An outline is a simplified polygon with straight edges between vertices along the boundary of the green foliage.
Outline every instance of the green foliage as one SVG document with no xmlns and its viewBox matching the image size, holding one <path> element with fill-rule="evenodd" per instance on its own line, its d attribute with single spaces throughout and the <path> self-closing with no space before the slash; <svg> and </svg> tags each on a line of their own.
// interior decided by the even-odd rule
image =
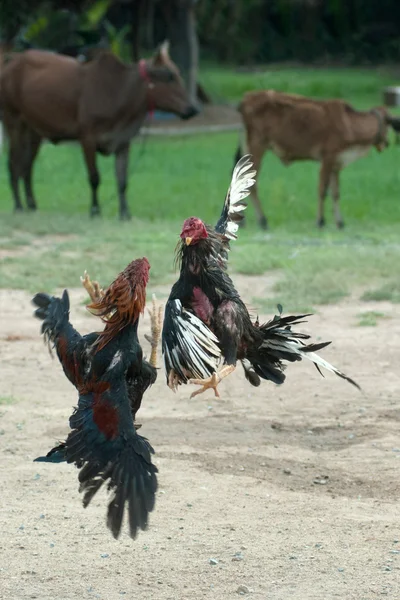
<svg viewBox="0 0 400 600">
<path fill-rule="evenodd" d="M 237 0 L 202 0 L 198 5 L 199 34 L 204 52 L 221 60 L 238 61 L 247 64 L 257 62 L 293 60 L 297 61 L 322 62 L 334 57 L 349 63 L 394 61 L 400 58 L 400 36 L 399 32 L 400 6 L 396 0 L 347 0 L 318 0 L 311 2 L 307 0 Z"/>
<path fill-rule="evenodd" d="M 98 26 L 112 4 L 113 0 L 98 0 L 89 6 L 84 14 L 84 18 L 90 27 L 94 27 Z"/>
<path fill-rule="evenodd" d="M 130 54 L 128 43 L 126 38 L 129 33 L 131 25 L 127 24 L 119 30 L 115 27 L 109 22 L 105 20 L 104 24 L 107 34 L 109 46 L 112 52 L 117 56 L 122 59 L 129 60 Z"/>
</svg>

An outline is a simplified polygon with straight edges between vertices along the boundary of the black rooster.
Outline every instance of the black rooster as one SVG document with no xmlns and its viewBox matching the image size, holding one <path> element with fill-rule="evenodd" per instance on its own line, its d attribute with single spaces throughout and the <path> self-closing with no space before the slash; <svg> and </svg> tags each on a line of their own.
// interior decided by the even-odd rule
<svg viewBox="0 0 400 600">
<path fill-rule="evenodd" d="M 204 224 L 199 218 L 191 217 L 185 221 L 180 236 L 181 242 L 178 248 L 178 260 L 181 264 L 180 277 L 173 287 L 166 306 L 162 338 L 162 345 L 168 385 L 173 391 L 181 383 L 190 383 L 203 386 L 200 390 L 193 392 L 192 397 L 210 388 L 219 396 L 217 386 L 222 379 L 234 371 L 237 361 L 241 360 L 246 377 L 252 385 L 259 386 L 261 377 L 280 385 L 285 380 L 283 360 L 293 362 L 307 357 L 318 367 L 324 367 L 358 387 L 356 383 L 315 353 L 330 343 L 307 344 L 303 341 L 311 336 L 291 331 L 291 326 L 303 322 L 304 315 L 282 317 L 276 316 L 266 324 L 253 323 L 246 308 L 226 271 L 229 246 L 229 240 L 235 239 L 239 221 L 243 218 L 242 212 L 247 206 L 242 200 L 248 196 L 256 174 L 247 155 L 238 162 L 235 168 L 220 218 L 214 228 Z"/>
<path fill-rule="evenodd" d="M 51 450 L 46 457 L 37 459 L 52 462 L 63 460 L 75 464 L 79 469 L 80 492 L 84 492 L 83 503 L 86 507 L 104 482 L 108 482 L 108 487 L 113 493 L 108 509 L 107 524 L 116 539 L 120 534 L 125 505 L 128 502 L 130 535 L 135 539 L 138 528 L 146 529 L 149 511 L 153 511 L 157 486 L 157 467 L 150 462 L 153 449 L 147 440 L 135 431 L 134 418 L 145 390 L 156 378 L 156 369 L 142 359 L 142 351 L 137 335 L 139 316 L 144 310 L 149 267 L 147 258 L 134 260 L 115 280 L 98 301 L 89 305 L 88 309 L 105 321 L 104 331 L 81 336 L 69 323 L 69 298 L 66 289 L 61 299 L 41 293 L 35 295 L 32 302 L 38 307 L 34 315 L 43 320 L 42 332 L 46 341 L 54 345 L 65 374 L 77 389 L 79 394 L 78 406 L 70 418 L 71 431 L 65 443 Z"/>
</svg>

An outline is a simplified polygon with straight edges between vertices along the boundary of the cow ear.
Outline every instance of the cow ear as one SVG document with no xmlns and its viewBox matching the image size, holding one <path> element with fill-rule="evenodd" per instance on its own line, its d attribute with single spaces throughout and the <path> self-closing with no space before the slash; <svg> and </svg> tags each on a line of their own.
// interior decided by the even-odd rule
<svg viewBox="0 0 400 600">
<path fill-rule="evenodd" d="M 155 54 L 153 58 L 153 64 L 156 65 L 167 65 L 170 63 L 169 48 L 169 41 L 165 40 L 159 47 Z"/>
</svg>

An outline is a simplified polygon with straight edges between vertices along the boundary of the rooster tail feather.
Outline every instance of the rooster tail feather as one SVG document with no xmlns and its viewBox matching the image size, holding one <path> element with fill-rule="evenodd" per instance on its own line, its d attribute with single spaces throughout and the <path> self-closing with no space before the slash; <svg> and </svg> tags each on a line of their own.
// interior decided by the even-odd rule
<svg viewBox="0 0 400 600">
<path fill-rule="evenodd" d="M 346 375 L 334 366 L 313 351 L 311 351 L 307 346 L 299 350 L 300 355 L 304 358 L 311 360 L 321 375 L 324 375 L 321 371 L 321 367 L 329 371 L 335 373 L 339 377 L 346 380 L 357 388 L 361 391 L 360 386 L 351 378 Z M 328 345 L 330 342 L 324 345 L 324 346 Z"/>
<path fill-rule="evenodd" d="M 130 534 L 135 539 L 139 529 L 146 530 L 149 512 L 153 510 L 155 502 L 155 493 L 157 489 L 157 467 L 146 460 L 145 456 L 149 454 L 149 445 L 146 439 L 138 435 L 136 440 L 132 440 L 116 457 L 105 465 L 89 461 L 85 463 L 79 474 L 80 492 L 84 494 L 83 499 L 83 506 L 87 507 L 98 490 L 107 482 L 107 490 L 113 492 L 108 506 L 107 525 L 116 539 L 120 536 L 125 507 L 127 503 Z"/>
<path fill-rule="evenodd" d="M 60 443 L 59 445 L 53 448 L 48 452 L 46 456 L 42 456 L 35 459 L 34 458 L 34 462 L 45 462 L 58 463 L 66 461 L 65 450 L 65 443 Z"/>
<path fill-rule="evenodd" d="M 79 490 L 83 495 L 83 506 L 86 508 L 104 483 L 112 494 L 108 506 L 107 525 L 116 539 L 120 536 L 125 507 L 127 508 L 131 538 L 135 538 L 139 529 L 147 529 L 149 512 L 154 509 L 158 469 L 150 460 L 154 451 L 148 440 L 133 431 L 122 436 L 108 439 L 98 432 L 91 410 L 91 395 L 80 397 L 79 407 L 70 418 L 70 425 L 73 430 L 69 435 L 66 442 L 66 454 L 67 462 L 76 464 L 80 470 L 78 476 L 80 484 Z"/>
<path fill-rule="evenodd" d="M 252 169 L 251 155 L 248 154 L 239 159 L 239 160 L 234 168 L 230 186 L 227 193 L 220 218 L 215 228 L 216 232 L 221 234 L 228 240 L 237 239 L 238 224 L 243 218 L 243 211 L 247 208 L 247 204 L 243 200 L 250 195 L 251 188 L 255 182 L 256 171 Z"/>
<path fill-rule="evenodd" d="M 320 374 L 322 368 L 334 373 L 341 378 L 346 380 L 357 388 L 361 389 L 357 383 L 327 361 L 319 356 L 316 352 L 328 346 L 331 342 L 323 342 L 306 344 L 305 340 L 310 339 L 309 335 L 303 333 L 292 331 L 291 326 L 296 324 L 303 323 L 303 319 L 310 315 L 286 316 L 285 317 L 277 316 L 267 323 L 254 329 L 263 337 L 260 345 L 252 356 L 248 356 L 257 374 L 261 377 L 272 380 L 276 383 L 283 383 L 285 377 L 283 373 L 285 366 L 281 361 L 296 362 L 305 358 L 313 362 Z"/>
</svg>

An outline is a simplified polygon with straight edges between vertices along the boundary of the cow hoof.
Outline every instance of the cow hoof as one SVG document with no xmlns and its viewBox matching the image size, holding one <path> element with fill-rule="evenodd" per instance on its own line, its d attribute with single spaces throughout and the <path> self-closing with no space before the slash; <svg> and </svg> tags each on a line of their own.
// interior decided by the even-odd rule
<svg viewBox="0 0 400 600">
<path fill-rule="evenodd" d="M 19 213 L 23 212 L 23 207 L 22 205 L 20 206 L 16 206 L 14 209 L 14 213 Z"/>
<path fill-rule="evenodd" d="M 32 212 L 36 211 L 37 210 L 37 206 L 35 205 L 30 205 L 32 206 L 28 206 L 28 210 Z"/>
<path fill-rule="evenodd" d="M 264 216 L 262 217 L 261 217 L 259 221 L 259 226 L 260 224 L 261 229 L 266 230 L 268 229 L 268 222 L 266 217 Z"/>
<path fill-rule="evenodd" d="M 125 212 L 120 214 L 120 220 L 123 221 L 127 221 L 131 220 L 131 216 L 129 212 Z"/>
<path fill-rule="evenodd" d="M 321 228 L 325 226 L 325 219 L 323 218 L 317 220 L 317 227 Z"/>
<path fill-rule="evenodd" d="M 93 206 L 90 211 L 90 215 L 92 218 L 98 216 L 100 216 L 100 208 L 97 206 Z"/>
<path fill-rule="evenodd" d="M 346 226 L 345 225 L 343 221 L 339 221 L 338 223 L 337 221 L 337 227 L 338 229 L 342 229 Z"/>
</svg>

